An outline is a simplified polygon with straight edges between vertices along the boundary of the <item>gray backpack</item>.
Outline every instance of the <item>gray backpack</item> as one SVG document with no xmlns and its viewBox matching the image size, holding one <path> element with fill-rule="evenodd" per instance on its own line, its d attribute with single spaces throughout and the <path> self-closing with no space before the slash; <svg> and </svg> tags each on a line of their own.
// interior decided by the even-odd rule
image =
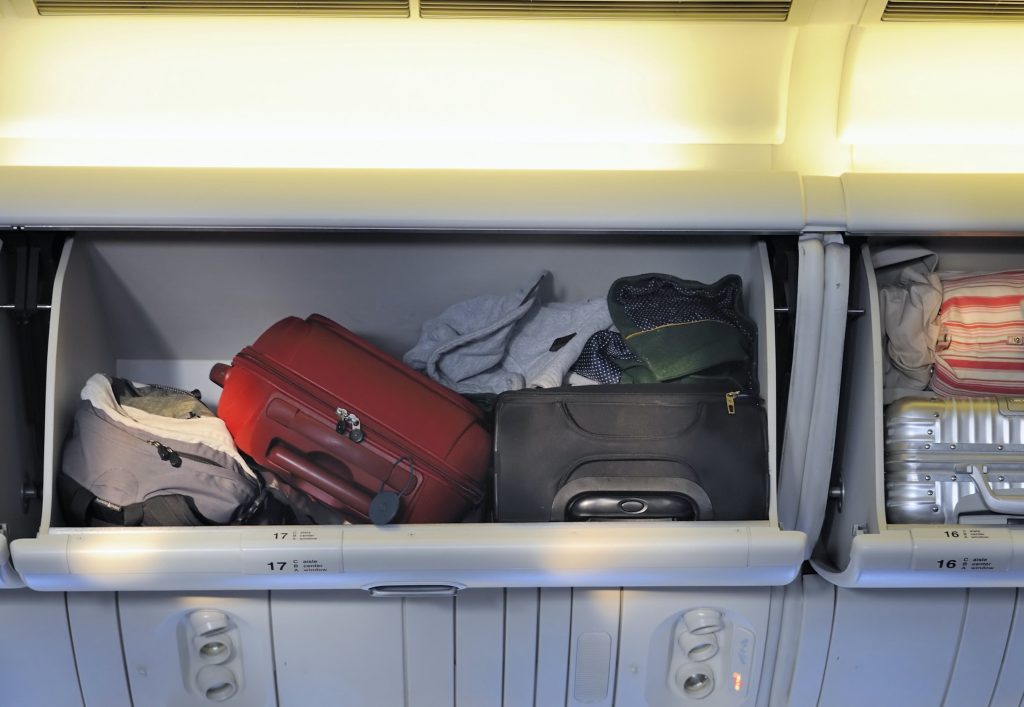
<svg viewBox="0 0 1024 707">
<path fill-rule="evenodd" d="M 65 446 L 59 484 L 59 494 L 67 526 L 189 526 L 246 522 L 259 506 L 265 494 L 262 478 L 251 470 L 237 450 L 225 424 L 199 401 L 199 394 L 96 374 L 89 379 L 82 391 L 72 433 Z"/>
</svg>

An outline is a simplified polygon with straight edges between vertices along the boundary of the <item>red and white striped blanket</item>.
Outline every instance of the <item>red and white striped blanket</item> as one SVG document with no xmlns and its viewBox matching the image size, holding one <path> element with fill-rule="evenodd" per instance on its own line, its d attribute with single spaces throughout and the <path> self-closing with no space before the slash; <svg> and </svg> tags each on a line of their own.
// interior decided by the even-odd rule
<svg viewBox="0 0 1024 707">
<path fill-rule="evenodd" d="M 1024 269 L 994 273 L 942 275 L 944 289 L 943 300 L 939 311 L 940 337 L 936 347 L 932 384 L 934 391 L 942 395 L 989 395 L 996 394 L 1019 395 L 1024 393 Z"/>
</svg>

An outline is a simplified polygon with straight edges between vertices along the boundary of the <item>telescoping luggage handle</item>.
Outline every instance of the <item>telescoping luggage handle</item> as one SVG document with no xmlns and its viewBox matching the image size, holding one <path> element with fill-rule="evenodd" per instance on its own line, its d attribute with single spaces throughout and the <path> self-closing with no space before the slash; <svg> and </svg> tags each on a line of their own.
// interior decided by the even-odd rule
<svg viewBox="0 0 1024 707">
<path fill-rule="evenodd" d="M 319 489 L 323 490 L 376 525 L 387 525 L 398 515 L 401 505 L 400 498 L 414 490 L 416 483 L 416 469 L 411 457 L 401 456 L 392 465 L 392 472 L 401 465 L 408 465 L 408 476 L 405 484 L 400 492 L 386 490 L 386 480 L 390 475 L 385 476 L 375 494 L 359 485 L 342 481 L 308 457 L 282 444 L 275 444 L 268 453 L 268 458 L 285 470 Z M 370 465 L 377 461 L 374 454 L 359 445 L 363 438 L 356 439 L 350 434 L 344 435 L 357 444 L 347 444 L 336 430 L 332 430 L 287 402 L 276 398 L 267 406 L 267 416 L 311 441 L 319 449 L 330 452 L 335 458 L 347 459 L 358 464 L 361 459 Z"/>
<path fill-rule="evenodd" d="M 984 504 L 991 512 L 1008 515 L 1024 515 L 1024 495 L 1015 495 L 1000 493 L 993 490 L 987 481 L 993 474 L 989 465 L 968 465 L 966 471 L 978 490 Z M 1024 472 L 1024 465 L 999 465 L 995 468 L 1018 473 Z"/>
<path fill-rule="evenodd" d="M 340 503 L 363 517 L 369 518 L 372 498 L 368 491 L 358 486 L 345 484 L 304 455 L 283 444 L 276 444 L 269 450 L 267 457 L 269 461 L 284 471 L 327 495 L 329 499 L 322 497 L 317 499 L 336 507 Z"/>
</svg>

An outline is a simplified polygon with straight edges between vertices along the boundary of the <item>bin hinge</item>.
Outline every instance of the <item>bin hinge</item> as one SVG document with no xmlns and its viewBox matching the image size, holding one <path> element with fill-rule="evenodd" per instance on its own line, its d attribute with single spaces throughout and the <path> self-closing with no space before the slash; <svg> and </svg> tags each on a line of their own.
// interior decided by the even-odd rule
<svg viewBox="0 0 1024 707">
<path fill-rule="evenodd" d="M 829 488 L 828 495 L 829 500 L 835 503 L 837 511 L 841 513 L 843 509 L 843 505 L 845 498 L 845 489 L 842 477 L 840 474 L 836 483 Z"/>
<path fill-rule="evenodd" d="M 21 504 L 23 513 L 27 513 L 32 502 L 41 498 L 41 493 L 39 488 L 34 484 L 27 474 L 23 481 L 21 491 Z"/>
<path fill-rule="evenodd" d="M 20 321 L 25 321 L 40 310 L 49 310 L 52 305 L 39 303 L 40 281 L 40 263 L 42 251 L 42 247 L 35 243 L 27 241 L 4 245 L 14 252 L 13 289 L 13 302 L 0 304 L 0 309 L 10 312 Z"/>
</svg>

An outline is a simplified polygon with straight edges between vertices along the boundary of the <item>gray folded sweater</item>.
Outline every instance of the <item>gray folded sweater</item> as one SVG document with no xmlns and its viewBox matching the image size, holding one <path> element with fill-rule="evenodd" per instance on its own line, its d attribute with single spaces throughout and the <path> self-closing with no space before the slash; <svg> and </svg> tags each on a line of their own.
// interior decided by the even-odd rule
<svg viewBox="0 0 1024 707">
<path fill-rule="evenodd" d="M 560 385 L 588 339 L 595 332 L 612 326 L 605 298 L 599 298 L 573 303 L 555 303 L 541 306 L 537 300 L 539 285 L 550 273 L 543 271 L 514 292 L 506 295 L 483 295 L 451 306 L 437 317 L 424 323 L 419 341 L 403 358 L 412 367 L 425 372 L 433 379 L 461 393 L 497 393 L 531 387 L 555 387 Z"/>
</svg>

